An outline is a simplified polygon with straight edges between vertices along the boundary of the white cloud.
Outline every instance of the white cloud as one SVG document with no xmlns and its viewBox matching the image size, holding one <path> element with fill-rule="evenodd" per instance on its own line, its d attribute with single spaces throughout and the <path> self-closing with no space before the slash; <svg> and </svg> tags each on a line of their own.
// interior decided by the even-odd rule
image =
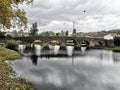
<svg viewBox="0 0 120 90">
<path fill-rule="evenodd" d="M 26 10 L 28 18 L 29 23 L 28 23 L 29 25 L 35 22 L 38 22 L 40 32 L 43 31 L 51 30 L 56 32 L 60 32 L 60 30 L 67 30 L 71 32 L 72 32 L 72 24 L 73 20 L 75 22 L 75 26 L 78 32 L 79 31 L 83 31 L 88 32 L 92 31 L 105 30 L 111 29 L 120 28 L 120 14 L 119 10 L 120 6 L 120 0 L 34 0 L 34 1 L 33 5 L 22 5 L 22 9 L 23 8 Z M 82 12 L 85 10 L 86 10 L 86 12 Z"/>
</svg>

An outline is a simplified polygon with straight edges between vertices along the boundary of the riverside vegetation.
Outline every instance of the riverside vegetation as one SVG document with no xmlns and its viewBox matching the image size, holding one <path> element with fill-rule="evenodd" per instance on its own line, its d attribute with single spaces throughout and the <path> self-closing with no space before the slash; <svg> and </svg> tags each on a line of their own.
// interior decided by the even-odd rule
<svg viewBox="0 0 120 90">
<path fill-rule="evenodd" d="M 20 78 L 10 78 L 9 76 L 10 70 L 8 65 L 7 64 L 6 62 L 5 64 L 5 60 L 12 60 L 16 59 L 21 58 L 20 54 L 15 51 L 8 49 L 4 47 L 0 46 L 0 90 L 36 90 L 36 88 L 30 83 Z"/>
</svg>

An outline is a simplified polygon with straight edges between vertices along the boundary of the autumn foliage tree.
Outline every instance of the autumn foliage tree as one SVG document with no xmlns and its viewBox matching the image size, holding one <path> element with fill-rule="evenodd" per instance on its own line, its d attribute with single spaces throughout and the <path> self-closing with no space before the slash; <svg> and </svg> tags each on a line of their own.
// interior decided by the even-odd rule
<svg viewBox="0 0 120 90">
<path fill-rule="evenodd" d="M 26 28 L 27 27 L 27 23 L 26 12 L 23 10 L 19 8 L 19 4 L 21 4 L 25 2 L 28 3 L 30 3 L 34 0 L 0 0 L 0 28 L 5 28 L 10 29 L 12 26 L 13 28 L 17 26 L 20 27 L 24 26 Z"/>
</svg>

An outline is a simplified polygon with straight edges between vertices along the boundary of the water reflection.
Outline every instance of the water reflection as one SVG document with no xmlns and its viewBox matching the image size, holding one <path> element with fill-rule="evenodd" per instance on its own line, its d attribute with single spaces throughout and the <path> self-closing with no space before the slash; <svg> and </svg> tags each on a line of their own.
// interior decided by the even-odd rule
<svg viewBox="0 0 120 90">
<path fill-rule="evenodd" d="M 68 56 L 66 50 L 60 51 L 60 49 L 57 55 L 51 54 L 50 54 L 49 50 L 42 50 L 40 56 L 33 54 L 27 57 L 25 55 L 21 60 L 9 61 L 10 65 L 16 73 L 20 73 L 18 74 L 23 76 L 22 77 L 33 82 L 39 90 L 120 90 L 120 63 L 117 61 L 120 61 L 120 57 L 119 55 L 120 53 L 116 53 L 111 51 L 103 50 L 91 50 L 85 51 L 84 55 L 83 56 L 82 51 L 76 51 L 71 48 L 70 53 L 71 54 L 68 54 L 73 56 Z M 60 52 L 64 52 L 66 54 L 60 54 Z M 27 58 L 30 57 L 30 60 Z M 32 64 L 31 62 L 32 60 Z"/>
<path fill-rule="evenodd" d="M 73 54 L 74 46 L 66 46 L 68 56 L 72 56 Z"/>
<path fill-rule="evenodd" d="M 34 45 L 35 49 L 35 55 L 40 56 L 41 55 L 42 47 L 41 45 L 35 45 L 37 44 Z"/>
<path fill-rule="evenodd" d="M 19 45 L 18 47 L 18 51 L 22 54 L 24 53 L 25 45 Z"/>
<path fill-rule="evenodd" d="M 36 65 L 37 65 L 38 57 L 37 55 L 31 55 L 30 58 L 33 64 Z"/>
<path fill-rule="evenodd" d="M 59 52 L 60 46 L 59 45 L 55 45 L 54 48 L 54 55 L 57 55 Z"/>
<path fill-rule="evenodd" d="M 115 63 L 120 62 L 120 53 L 118 52 L 116 52 L 114 53 L 113 54 L 114 61 Z"/>
<path fill-rule="evenodd" d="M 86 47 L 81 47 L 82 54 L 84 54 L 86 49 L 88 48 Z"/>
</svg>

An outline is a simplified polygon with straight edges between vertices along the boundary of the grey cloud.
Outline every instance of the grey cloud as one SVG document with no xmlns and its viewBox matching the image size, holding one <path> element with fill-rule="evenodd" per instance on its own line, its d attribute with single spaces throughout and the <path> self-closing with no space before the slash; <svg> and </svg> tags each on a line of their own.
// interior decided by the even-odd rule
<svg viewBox="0 0 120 90">
<path fill-rule="evenodd" d="M 34 5 L 28 5 L 30 6 L 25 5 L 22 7 L 26 10 L 28 18 L 29 24 L 36 22 L 38 22 L 39 28 L 43 30 L 55 30 L 57 33 L 60 29 L 64 29 L 67 30 L 72 31 L 72 27 L 67 25 L 71 25 L 70 23 L 74 21 L 78 30 L 87 31 L 91 31 L 116 28 L 120 28 L 120 27 L 118 24 L 120 20 L 120 15 L 119 11 L 120 5 L 120 1 L 118 0 L 112 1 L 114 0 L 35 0 L 33 4 Z M 60 23 L 53 24 L 53 26 L 49 26 L 53 21 L 57 21 L 61 23 L 59 24 Z M 65 25 L 61 25 L 61 24 L 66 23 L 66 27 Z M 85 10 L 87 12 L 82 12 Z M 117 16 L 117 20 L 116 18 Z"/>
</svg>

